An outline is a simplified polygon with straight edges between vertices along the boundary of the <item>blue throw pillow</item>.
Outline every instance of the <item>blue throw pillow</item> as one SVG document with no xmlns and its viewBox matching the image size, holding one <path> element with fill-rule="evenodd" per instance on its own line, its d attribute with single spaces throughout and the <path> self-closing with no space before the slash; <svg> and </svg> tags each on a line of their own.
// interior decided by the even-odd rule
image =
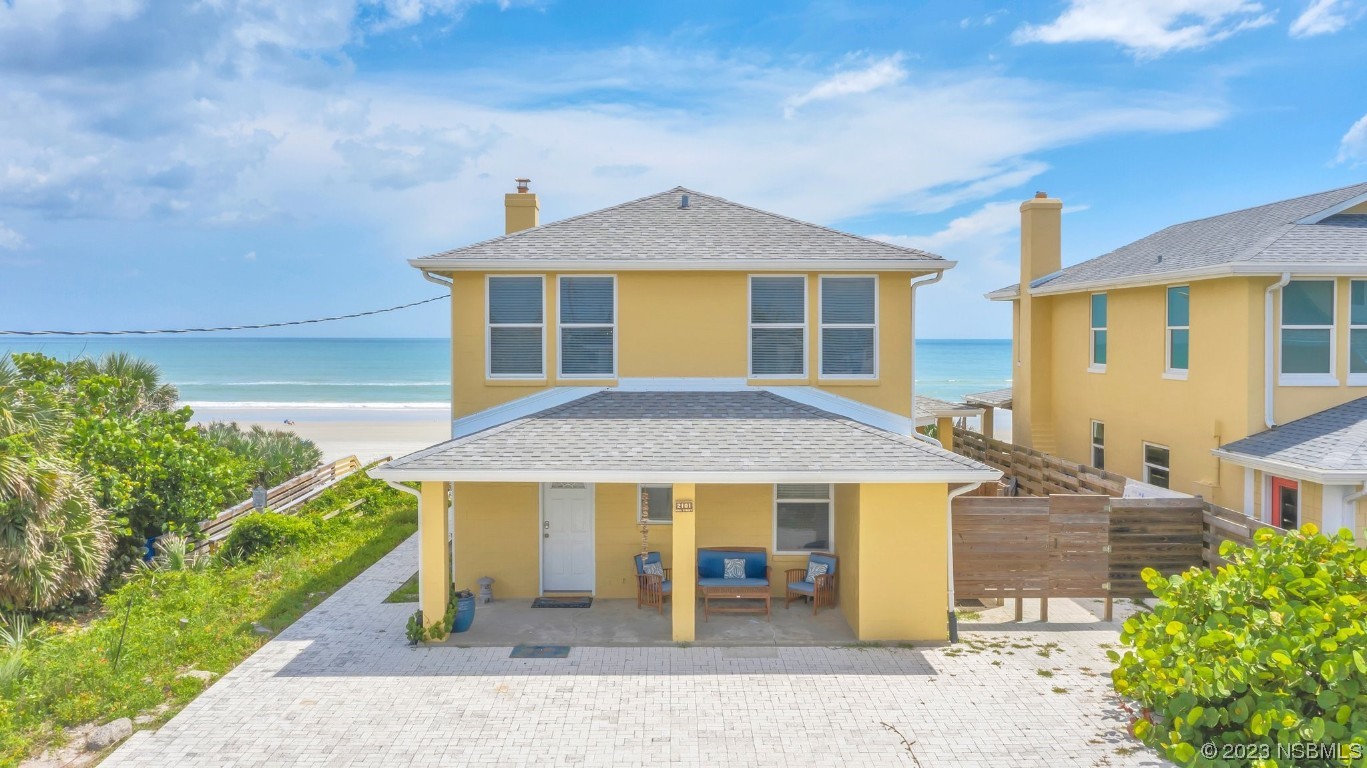
<svg viewBox="0 0 1367 768">
<path fill-rule="evenodd" d="M 742 579 L 746 578 L 745 563 L 745 558 L 725 558 L 724 563 L 723 578 L 728 579 Z"/>
<path fill-rule="evenodd" d="M 829 569 L 829 565 L 825 563 L 810 562 L 806 571 L 805 581 L 811 583 L 815 583 L 816 577 L 827 573 Z"/>
</svg>

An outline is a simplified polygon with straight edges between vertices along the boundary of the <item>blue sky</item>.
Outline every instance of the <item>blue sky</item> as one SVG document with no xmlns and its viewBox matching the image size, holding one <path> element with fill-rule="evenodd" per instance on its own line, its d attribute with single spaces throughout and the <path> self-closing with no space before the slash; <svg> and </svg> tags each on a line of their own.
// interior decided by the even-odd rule
<svg viewBox="0 0 1367 768">
<path fill-rule="evenodd" d="M 1009 312 L 980 295 L 1015 280 L 1017 203 L 1041 189 L 1065 200 L 1065 264 L 1093 257 L 1171 223 L 1367 180 L 1367 0 L 1072 0 L 1040 3 L 474 2 L 467 0 L 229 0 L 195 4 L 144 0 L 5 0 L 0 5 L 0 328 L 138 328 L 266 322 L 378 308 L 435 294 L 404 260 L 502 233 L 502 197 L 516 176 L 530 176 L 546 222 L 681 185 L 796 217 L 932 250 L 960 263 L 941 284 L 924 291 L 917 332 L 924 337 L 1009 337 Z M 438 306 L 293 331 L 289 335 L 437 336 L 447 334 L 445 309 Z"/>
</svg>

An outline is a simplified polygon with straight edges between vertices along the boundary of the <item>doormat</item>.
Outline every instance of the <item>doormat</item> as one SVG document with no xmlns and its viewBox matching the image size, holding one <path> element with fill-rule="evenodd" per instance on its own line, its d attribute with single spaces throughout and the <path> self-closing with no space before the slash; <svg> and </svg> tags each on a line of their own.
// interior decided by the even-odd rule
<svg viewBox="0 0 1367 768">
<path fill-rule="evenodd" d="M 570 651 L 570 646 L 562 645 L 537 645 L 521 644 L 514 647 L 511 652 L 510 658 L 567 658 Z"/>
<path fill-rule="evenodd" d="M 534 599 L 532 606 L 534 608 L 589 608 L 592 603 L 593 597 L 541 597 Z"/>
</svg>

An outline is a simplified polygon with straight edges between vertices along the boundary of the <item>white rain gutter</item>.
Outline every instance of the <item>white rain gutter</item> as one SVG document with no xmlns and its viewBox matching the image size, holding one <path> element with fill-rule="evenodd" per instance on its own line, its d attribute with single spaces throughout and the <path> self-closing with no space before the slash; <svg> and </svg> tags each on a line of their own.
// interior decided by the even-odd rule
<svg viewBox="0 0 1367 768">
<path fill-rule="evenodd" d="M 1352 504 L 1365 497 L 1367 497 L 1367 482 L 1364 482 L 1360 490 L 1346 496 L 1343 500 L 1345 504 Z"/>
<path fill-rule="evenodd" d="M 422 550 L 422 512 L 421 508 L 422 500 L 421 491 L 414 489 L 392 480 L 384 479 L 383 482 L 395 489 L 412 495 L 418 500 L 417 535 L 419 543 L 418 550 L 418 599 L 419 609 L 423 605 Z"/>
<path fill-rule="evenodd" d="M 453 286 L 453 280 L 434 275 L 430 272 L 424 269 L 421 273 L 424 279 L 449 289 Z"/>
<path fill-rule="evenodd" d="M 909 351 L 910 361 L 910 398 L 909 413 L 912 423 L 911 435 L 923 439 L 943 448 L 942 444 L 919 433 L 915 426 L 916 421 L 915 350 L 916 290 L 920 287 L 938 282 L 944 277 L 944 271 L 938 271 L 931 277 L 912 278 L 909 283 L 910 289 L 910 312 L 909 327 L 910 347 Z"/>
<path fill-rule="evenodd" d="M 1274 394 L 1275 390 L 1274 371 L 1274 351 L 1273 296 L 1274 292 L 1278 292 L 1290 282 L 1291 277 L 1289 272 L 1284 272 L 1279 280 L 1267 289 L 1265 295 L 1265 401 L 1264 406 L 1266 427 L 1270 429 L 1276 426 L 1274 410 Z"/>
<path fill-rule="evenodd" d="M 953 539 L 953 515 L 952 506 L 955 498 L 979 488 L 983 483 L 975 482 L 950 491 L 947 500 L 947 561 L 948 583 L 948 616 L 949 638 L 951 643 L 957 642 L 957 619 L 955 611 L 955 601 Z"/>
</svg>

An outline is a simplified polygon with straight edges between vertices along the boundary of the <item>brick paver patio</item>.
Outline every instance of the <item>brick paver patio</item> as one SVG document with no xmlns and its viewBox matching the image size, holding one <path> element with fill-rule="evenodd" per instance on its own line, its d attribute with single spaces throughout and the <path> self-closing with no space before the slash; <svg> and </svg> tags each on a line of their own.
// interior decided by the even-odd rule
<svg viewBox="0 0 1367 768">
<path fill-rule="evenodd" d="M 321 766 L 584 765 L 642 764 L 816 766 L 848 765 L 969 766 L 1133 766 L 1166 764 L 1125 735 L 1118 701 L 1109 690 L 1103 644 L 1116 641 L 1116 627 L 1097 622 L 1089 607 L 1061 599 L 1051 602 L 1051 625 L 978 622 L 959 646 L 921 649 L 844 647 L 748 648 L 574 648 L 567 659 L 510 660 L 508 648 L 407 648 L 402 625 L 414 606 L 381 602 L 415 570 L 416 540 L 410 539 L 225 676 L 158 731 L 139 731 L 103 766 Z M 1009 607 L 984 614 L 992 622 Z"/>
</svg>

